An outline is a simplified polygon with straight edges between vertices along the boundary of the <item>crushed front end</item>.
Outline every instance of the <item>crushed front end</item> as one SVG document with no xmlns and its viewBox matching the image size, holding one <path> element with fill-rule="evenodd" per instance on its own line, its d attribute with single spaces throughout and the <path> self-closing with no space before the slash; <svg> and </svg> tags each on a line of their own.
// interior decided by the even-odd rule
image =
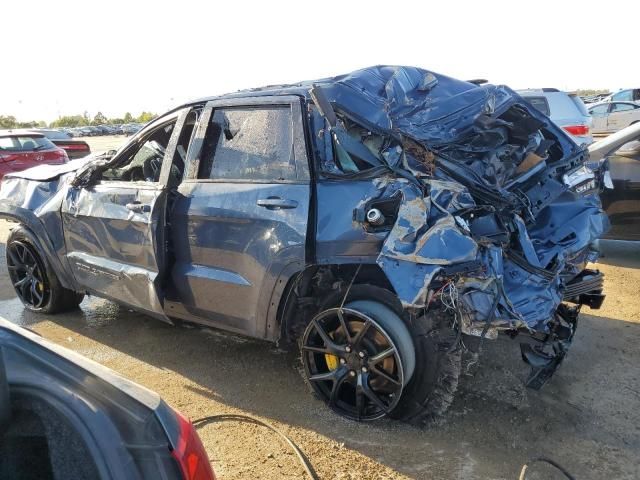
<svg viewBox="0 0 640 480">
<path fill-rule="evenodd" d="M 606 168 L 589 164 L 589 154 L 548 119 L 506 86 L 479 86 L 412 67 L 375 67 L 317 82 L 312 86 L 309 116 L 324 178 L 367 184 L 352 211 L 353 227 L 381 240 L 376 261 L 405 308 L 418 316 L 437 302 L 453 313 L 459 334 L 494 339 L 499 332 L 522 336 L 522 358 L 533 367 L 526 384 L 536 389 L 545 384 L 562 360 L 573 338 L 581 305 L 599 308 L 604 298 L 602 273 L 585 267 L 599 256 L 592 245 L 609 227 L 598 196 Z M 319 139 L 330 140 L 331 148 L 323 147 Z"/>
</svg>

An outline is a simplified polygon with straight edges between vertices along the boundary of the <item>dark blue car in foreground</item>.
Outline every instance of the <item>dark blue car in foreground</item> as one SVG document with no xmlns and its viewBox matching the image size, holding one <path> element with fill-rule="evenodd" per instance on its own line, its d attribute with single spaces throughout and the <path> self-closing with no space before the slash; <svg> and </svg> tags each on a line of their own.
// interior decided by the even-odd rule
<svg viewBox="0 0 640 480">
<path fill-rule="evenodd" d="M 521 338 L 522 358 L 532 366 L 527 385 L 538 389 L 550 378 L 573 340 L 581 305 L 598 308 L 604 299 L 601 274 L 584 266 L 598 257 L 592 243 L 609 228 L 598 194 L 607 172 L 605 163 L 589 163 L 589 153 L 509 88 L 464 82 L 417 68 L 380 66 L 329 79 L 249 90 L 188 103 L 154 120 L 116 152 L 74 161 L 59 167 L 39 167 L 5 178 L 0 191 L 0 215 L 20 222 L 7 243 L 8 270 L 18 295 L 28 309 L 52 314 L 77 306 L 85 293 L 107 298 L 168 322 L 179 319 L 276 342 L 298 342 L 306 382 L 337 413 L 361 421 L 388 415 L 418 424 L 445 411 L 453 399 L 460 373 L 463 349 L 477 350 L 480 342 L 504 333 Z"/>
<path fill-rule="evenodd" d="M 54 344 L 0 317 L 0 478 L 16 480 L 121 480 L 165 479 L 170 480 L 216 480 L 200 438 L 191 422 L 169 406 L 156 394 L 75 353 Z"/>
</svg>

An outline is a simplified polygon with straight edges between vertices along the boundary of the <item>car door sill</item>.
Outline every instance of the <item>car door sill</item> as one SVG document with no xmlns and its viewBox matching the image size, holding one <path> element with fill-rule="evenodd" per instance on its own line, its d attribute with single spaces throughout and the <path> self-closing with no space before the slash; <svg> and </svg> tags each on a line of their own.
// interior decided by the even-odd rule
<svg viewBox="0 0 640 480">
<path fill-rule="evenodd" d="M 249 331 L 249 325 L 251 323 L 247 321 L 247 325 L 243 328 L 226 321 L 218 320 L 197 315 L 188 311 L 182 303 L 165 299 L 164 305 L 165 309 L 165 313 L 169 318 L 183 320 L 203 326 L 210 327 L 258 339 L 262 339 L 256 335 L 255 332 Z"/>
</svg>

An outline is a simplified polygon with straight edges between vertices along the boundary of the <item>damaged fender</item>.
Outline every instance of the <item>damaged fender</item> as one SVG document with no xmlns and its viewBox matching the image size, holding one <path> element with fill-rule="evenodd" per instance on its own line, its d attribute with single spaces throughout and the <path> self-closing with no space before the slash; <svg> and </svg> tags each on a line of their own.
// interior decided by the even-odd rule
<svg viewBox="0 0 640 480">
<path fill-rule="evenodd" d="M 376 260 L 388 278 L 405 308 L 427 309 L 435 289 L 450 283 L 463 332 L 483 336 L 503 329 L 547 336 L 561 327 L 556 312 L 565 299 L 565 292 L 581 289 L 574 285 L 587 263 L 598 259 L 593 243 L 609 229 L 608 219 L 602 210 L 598 194 L 606 174 L 606 166 L 589 165 L 589 152 L 576 145 L 563 131 L 508 87 L 467 83 L 417 68 L 380 66 L 313 83 L 317 96 L 324 95 L 322 113 L 330 104 L 338 115 L 331 125 L 335 156 L 324 156 L 323 170 L 333 178 L 342 175 L 365 177 L 377 171 L 390 178 L 378 183 L 377 202 L 400 192 L 401 201 Z M 350 145 L 357 140 L 367 147 L 366 154 Z M 596 284 L 592 295 L 601 295 L 601 284 Z M 367 229 L 367 212 L 358 216 Z"/>
</svg>

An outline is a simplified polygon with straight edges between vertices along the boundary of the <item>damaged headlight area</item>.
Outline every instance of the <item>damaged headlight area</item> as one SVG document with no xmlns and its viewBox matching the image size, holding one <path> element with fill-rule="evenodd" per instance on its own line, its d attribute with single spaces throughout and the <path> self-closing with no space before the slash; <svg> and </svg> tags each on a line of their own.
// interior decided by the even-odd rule
<svg viewBox="0 0 640 480">
<path fill-rule="evenodd" d="M 604 175 L 588 167 L 588 152 L 574 144 L 559 128 L 506 87 L 469 85 L 417 69 L 390 66 L 396 70 L 371 76 L 362 70 L 325 87 L 315 84 L 311 93 L 316 109 L 312 107 L 318 138 L 328 134 L 331 140 L 323 153 L 322 174 L 328 179 L 372 179 L 377 194 L 364 200 L 354 209 L 353 218 L 368 232 L 388 231 L 377 260 L 406 310 L 422 314 L 437 305 L 449 310 L 462 334 L 495 339 L 499 331 L 527 336 L 522 345 L 522 357 L 533 369 L 527 385 L 537 388 L 546 383 L 564 357 L 575 332 L 578 313 L 582 304 L 598 309 L 602 302 L 602 273 L 584 268 L 598 256 L 591 244 L 608 230 L 608 221 L 601 208 L 598 195 Z M 360 95 L 355 102 L 352 92 L 359 89 Z"/>
</svg>

